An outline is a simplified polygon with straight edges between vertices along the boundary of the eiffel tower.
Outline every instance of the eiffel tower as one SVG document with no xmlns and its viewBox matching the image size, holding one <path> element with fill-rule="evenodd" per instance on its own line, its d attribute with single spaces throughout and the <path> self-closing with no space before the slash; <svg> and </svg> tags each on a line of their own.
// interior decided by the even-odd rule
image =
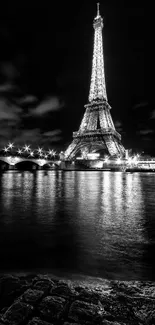
<svg viewBox="0 0 155 325">
<path fill-rule="evenodd" d="M 102 17 L 100 15 L 99 6 L 99 2 L 97 5 L 97 15 L 94 19 L 93 28 L 94 26 L 94 45 L 93 54 L 92 71 L 90 88 L 89 97 L 89 103 L 85 106 L 86 110 L 83 117 L 79 130 L 77 132 L 73 132 L 73 140 L 65 152 L 65 160 L 71 160 L 80 156 L 84 159 L 88 159 L 90 153 L 94 153 L 98 152 L 102 153 L 103 158 L 106 155 L 113 157 L 123 157 L 125 154 L 125 150 L 121 142 L 121 135 L 117 132 L 113 123 L 112 118 L 110 112 L 111 107 L 108 103 L 107 98 L 105 81 L 104 70 L 103 47 L 102 35 L 103 21 Z"/>
</svg>

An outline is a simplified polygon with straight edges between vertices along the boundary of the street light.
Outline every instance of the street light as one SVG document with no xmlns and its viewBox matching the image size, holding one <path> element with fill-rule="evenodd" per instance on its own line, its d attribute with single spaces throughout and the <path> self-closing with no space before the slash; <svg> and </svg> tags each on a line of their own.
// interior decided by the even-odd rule
<svg viewBox="0 0 155 325">
<path fill-rule="evenodd" d="M 48 150 L 48 155 L 53 155 L 53 150 L 48 149 L 50 150 Z"/>
<path fill-rule="evenodd" d="M 8 152 L 9 148 L 6 147 L 2 150 L 4 150 L 4 152 Z"/>
<path fill-rule="evenodd" d="M 13 143 L 9 143 L 8 145 L 8 149 L 12 149 L 14 146 L 14 144 Z"/>
<path fill-rule="evenodd" d="M 18 154 L 22 154 L 22 150 L 20 149 L 17 150 Z"/>
<path fill-rule="evenodd" d="M 30 145 L 26 145 L 23 147 L 24 151 L 28 152 L 30 149 Z"/>
<path fill-rule="evenodd" d="M 43 149 L 39 147 L 37 150 L 40 156 L 42 153 Z"/>
</svg>

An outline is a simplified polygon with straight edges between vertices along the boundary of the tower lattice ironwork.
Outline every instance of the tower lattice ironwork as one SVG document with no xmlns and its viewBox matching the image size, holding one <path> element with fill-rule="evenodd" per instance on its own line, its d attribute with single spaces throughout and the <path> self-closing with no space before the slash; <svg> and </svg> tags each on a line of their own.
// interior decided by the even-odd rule
<svg viewBox="0 0 155 325">
<path fill-rule="evenodd" d="M 69 160 L 74 158 L 80 154 L 83 158 L 87 158 L 89 153 L 94 153 L 97 151 L 101 151 L 103 155 L 105 154 L 111 156 L 124 156 L 125 150 L 121 142 L 121 135 L 117 132 L 113 123 L 112 118 L 110 112 L 111 106 L 108 104 L 107 97 L 104 70 L 103 47 L 102 32 L 103 24 L 103 20 L 100 15 L 99 8 L 99 2 L 97 5 L 97 16 L 95 17 L 93 25 L 94 29 L 94 45 L 93 52 L 92 71 L 90 87 L 89 98 L 89 103 L 85 106 L 86 110 L 83 117 L 79 130 L 77 132 L 73 132 L 73 140 L 65 152 L 65 159 Z"/>
</svg>

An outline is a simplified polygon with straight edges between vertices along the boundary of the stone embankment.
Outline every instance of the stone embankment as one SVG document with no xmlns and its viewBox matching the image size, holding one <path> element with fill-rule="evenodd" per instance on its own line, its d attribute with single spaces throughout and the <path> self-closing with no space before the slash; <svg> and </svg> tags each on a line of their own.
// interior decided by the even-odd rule
<svg viewBox="0 0 155 325">
<path fill-rule="evenodd" d="M 90 285 L 78 284 L 73 281 L 60 280 L 44 275 L 29 275 L 25 276 L 1 275 L 0 278 L 0 325 L 90 325 L 139 325 L 146 324 L 151 325 L 155 324 L 155 283 L 151 282 L 146 282 L 132 281 L 128 282 L 122 281 L 113 281 L 103 280 L 103 283 L 99 285 Z"/>
</svg>

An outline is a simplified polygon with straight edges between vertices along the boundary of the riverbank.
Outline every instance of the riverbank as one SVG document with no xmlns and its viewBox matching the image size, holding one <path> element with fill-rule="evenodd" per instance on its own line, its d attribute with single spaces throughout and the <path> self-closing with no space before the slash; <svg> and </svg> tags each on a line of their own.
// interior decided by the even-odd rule
<svg viewBox="0 0 155 325">
<path fill-rule="evenodd" d="M 0 274 L 0 325 L 74 325 L 123 325 L 139 325 L 146 324 L 151 325 L 155 324 L 155 282 L 129 281 L 119 281 L 113 280 L 95 279 L 91 281 L 74 279 L 63 279 L 52 275 L 30 274 L 16 274 L 12 275 L 6 274 Z"/>
</svg>

